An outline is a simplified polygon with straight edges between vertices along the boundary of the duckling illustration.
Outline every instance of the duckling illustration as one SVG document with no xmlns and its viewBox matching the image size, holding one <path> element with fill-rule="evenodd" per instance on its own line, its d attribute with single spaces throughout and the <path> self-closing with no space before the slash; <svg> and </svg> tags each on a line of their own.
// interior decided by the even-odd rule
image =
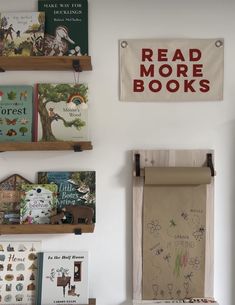
<svg viewBox="0 0 235 305">
<path fill-rule="evenodd" d="M 68 50 L 68 43 L 75 44 L 75 42 L 69 37 L 68 33 L 68 29 L 64 26 L 58 26 L 55 31 L 55 36 L 48 34 L 45 35 L 44 50 L 45 55 L 48 56 L 63 56 Z"/>
</svg>

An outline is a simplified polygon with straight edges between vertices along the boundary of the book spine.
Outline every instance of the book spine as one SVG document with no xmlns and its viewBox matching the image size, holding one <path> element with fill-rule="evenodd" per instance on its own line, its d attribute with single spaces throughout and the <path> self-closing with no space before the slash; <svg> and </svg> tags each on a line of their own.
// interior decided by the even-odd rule
<svg viewBox="0 0 235 305">
<path fill-rule="evenodd" d="M 33 114 L 34 120 L 33 137 L 33 141 L 36 142 L 38 141 L 38 84 L 35 85 L 34 96 L 34 108 L 33 106 L 34 112 L 34 116 Z"/>
<path fill-rule="evenodd" d="M 38 252 L 37 271 L 37 282 L 36 299 L 36 305 L 41 305 L 41 298 L 42 286 L 43 270 L 43 261 L 44 255 L 41 251 L 39 254 Z"/>
</svg>

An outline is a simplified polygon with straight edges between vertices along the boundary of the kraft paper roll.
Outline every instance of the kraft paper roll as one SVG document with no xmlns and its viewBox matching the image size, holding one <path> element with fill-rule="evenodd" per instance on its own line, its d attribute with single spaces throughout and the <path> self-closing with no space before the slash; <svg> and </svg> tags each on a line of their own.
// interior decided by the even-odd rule
<svg viewBox="0 0 235 305">
<path fill-rule="evenodd" d="M 211 172 L 209 167 L 145 167 L 145 185 L 192 185 L 211 184 Z"/>
</svg>

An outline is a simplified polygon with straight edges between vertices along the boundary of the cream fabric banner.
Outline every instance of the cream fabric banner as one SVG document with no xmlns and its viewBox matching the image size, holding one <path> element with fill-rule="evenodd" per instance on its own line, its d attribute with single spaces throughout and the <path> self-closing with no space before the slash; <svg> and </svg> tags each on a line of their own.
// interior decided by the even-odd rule
<svg viewBox="0 0 235 305">
<path fill-rule="evenodd" d="M 223 84 L 224 62 L 224 44 L 223 39 L 128 39 L 120 41 L 119 45 L 120 63 L 120 99 L 123 101 L 217 101 L 223 99 Z"/>
<path fill-rule="evenodd" d="M 195 298 L 204 297 L 205 271 L 205 240 L 206 218 L 206 207 L 207 187 L 205 183 L 210 183 L 211 179 L 209 168 L 165 168 L 166 172 L 164 174 L 164 168 L 150 168 L 145 170 L 144 202 L 143 215 L 143 286 L 142 295 L 144 300 L 160 299 L 181 299 L 195 297 Z M 187 180 L 190 182 L 187 186 Z"/>
</svg>

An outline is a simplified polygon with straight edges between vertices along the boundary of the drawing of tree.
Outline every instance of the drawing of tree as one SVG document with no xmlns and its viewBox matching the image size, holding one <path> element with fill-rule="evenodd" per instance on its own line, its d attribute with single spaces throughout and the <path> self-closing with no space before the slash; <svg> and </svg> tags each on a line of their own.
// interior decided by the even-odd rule
<svg viewBox="0 0 235 305">
<path fill-rule="evenodd" d="M 49 102 L 58 103 L 64 102 L 66 107 L 66 102 L 71 95 L 77 93 L 83 96 L 87 102 L 87 90 L 88 90 L 87 86 L 83 84 L 76 86 L 72 86 L 68 84 L 41 84 L 38 87 L 38 111 L 40 116 L 42 128 L 42 141 L 58 141 L 54 135 L 52 129 L 52 125 L 53 121 L 61 120 L 65 128 L 74 127 L 78 130 L 85 126 L 85 122 L 79 118 L 74 119 L 70 121 L 66 120 L 61 116 L 57 114 L 53 116 L 49 115 L 48 109 L 46 107 Z"/>
<path fill-rule="evenodd" d="M 21 132 L 23 137 L 28 130 L 28 128 L 24 126 L 22 126 L 21 128 L 20 126 L 19 132 L 20 130 L 20 134 Z"/>
</svg>

